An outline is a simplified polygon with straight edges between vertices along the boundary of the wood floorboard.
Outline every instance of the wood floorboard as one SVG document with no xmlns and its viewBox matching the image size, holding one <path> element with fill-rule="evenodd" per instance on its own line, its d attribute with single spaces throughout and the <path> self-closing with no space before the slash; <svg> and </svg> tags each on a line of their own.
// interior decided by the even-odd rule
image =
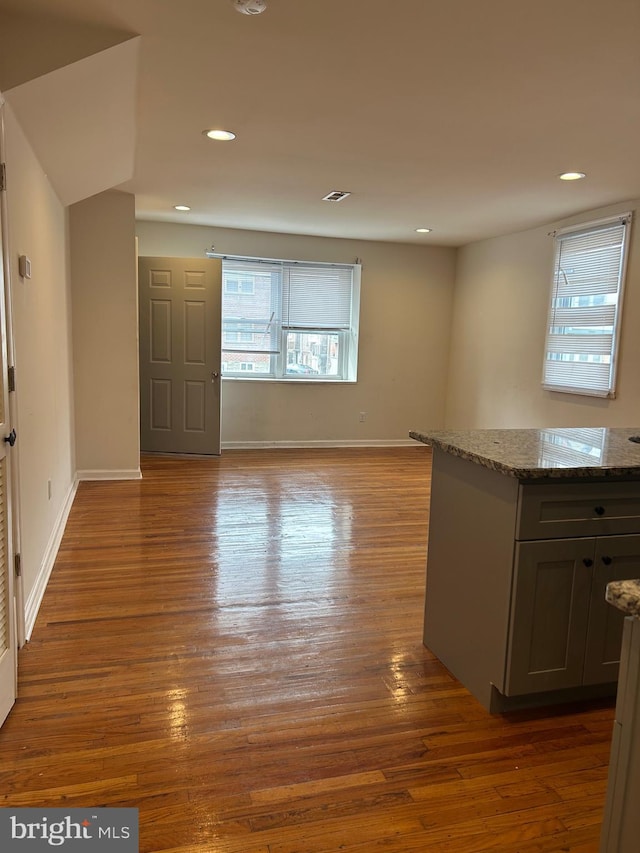
<svg viewBox="0 0 640 853">
<path fill-rule="evenodd" d="M 19 698 L 0 734 L 0 803 L 4 806 L 126 806 L 140 809 L 140 853 L 561 853 L 597 853 L 614 711 L 611 700 L 490 716 L 421 643 L 430 482 L 430 449 L 414 448 L 230 451 L 213 460 L 144 456 L 141 482 L 81 482 L 30 643 L 19 653 Z"/>
</svg>

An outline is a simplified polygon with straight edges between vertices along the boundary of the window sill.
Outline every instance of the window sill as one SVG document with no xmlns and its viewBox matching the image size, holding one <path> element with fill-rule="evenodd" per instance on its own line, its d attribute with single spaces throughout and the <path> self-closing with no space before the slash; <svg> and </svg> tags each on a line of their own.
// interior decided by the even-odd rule
<svg viewBox="0 0 640 853">
<path fill-rule="evenodd" d="M 615 390 L 595 390 L 583 388 L 575 388 L 567 386 L 556 386 L 548 385 L 543 383 L 542 386 L 543 390 L 558 393 L 604 399 L 616 399 L 616 394 Z"/>
<path fill-rule="evenodd" d="M 300 384 L 309 385 L 352 385 L 357 384 L 357 380 L 321 378 L 316 379 L 298 378 L 262 377 L 245 377 L 223 376 L 221 381 L 226 382 L 255 383 L 274 383 L 290 385 L 296 385 Z"/>
</svg>

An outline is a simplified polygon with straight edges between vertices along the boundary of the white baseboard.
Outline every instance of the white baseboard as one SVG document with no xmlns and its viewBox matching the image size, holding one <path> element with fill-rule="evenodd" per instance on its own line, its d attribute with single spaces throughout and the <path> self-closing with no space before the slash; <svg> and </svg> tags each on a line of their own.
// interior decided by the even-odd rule
<svg viewBox="0 0 640 853">
<path fill-rule="evenodd" d="M 35 624 L 36 619 L 58 551 L 78 486 L 78 482 L 76 478 L 70 487 L 55 523 L 47 544 L 41 566 L 34 585 L 25 604 L 25 638 L 29 640 Z"/>
<path fill-rule="evenodd" d="M 316 448 L 398 447 L 405 446 L 416 446 L 417 442 L 412 439 L 393 439 L 349 440 L 340 440 L 298 441 L 257 441 L 243 442 L 225 441 L 221 443 L 222 450 L 261 449 Z"/>
<path fill-rule="evenodd" d="M 133 480 L 143 479 L 140 469 L 137 469 L 112 470 L 110 469 L 90 469 L 78 470 L 76 474 L 78 481 Z"/>
</svg>

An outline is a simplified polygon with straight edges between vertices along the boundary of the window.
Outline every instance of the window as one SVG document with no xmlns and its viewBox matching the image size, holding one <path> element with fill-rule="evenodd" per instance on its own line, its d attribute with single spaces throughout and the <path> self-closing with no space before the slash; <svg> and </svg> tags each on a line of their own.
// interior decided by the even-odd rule
<svg viewBox="0 0 640 853">
<path fill-rule="evenodd" d="M 356 381 L 360 266 L 223 257 L 222 344 L 223 354 L 222 375 L 228 377 L 246 377 L 249 373 L 253 379 Z"/>
<path fill-rule="evenodd" d="M 225 280 L 224 288 L 226 293 L 231 293 L 253 294 L 254 290 L 254 282 L 250 279 L 240 280 L 230 277 Z"/>
<path fill-rule="evenodd" d="M 621 318 L 623 288 L 631 213 L 621 216 L 559 231 L 554 235 L 555 243 L 554 269 L 545 350 L 543 387 L 549 390 L 605 397 L 615 397 L 615 375 Z"/>
</svg>

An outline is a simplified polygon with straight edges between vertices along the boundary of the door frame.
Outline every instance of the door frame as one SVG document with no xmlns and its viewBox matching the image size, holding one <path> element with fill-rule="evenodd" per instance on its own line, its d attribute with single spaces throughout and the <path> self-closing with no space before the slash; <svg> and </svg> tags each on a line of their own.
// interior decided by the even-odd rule
<svg viewBox="0 0 640 853">
<path fill-rule="evenodd" d="M 18 511 L 19 504 L 16 494 L 17 484 L 17 455 L 12 444 L 5 449 L 6 473 L 4 516 L 6 523 L 6 561 L 5 566 L 8 583 L 5 602 L 8 621 L 8 670 L 4 671 L 3 678 L 12 676 L 13 684 L 9 684 L 3 701 L 10 699 L 10 705 L 3 704 L 1 726 L 17 698 L 18 646 L 24 639 L 24 616 L 22 580 L 16 573 L 15 546 L 20 533 Z M 4 98 L 0 92 L 0 162 L 2 170 L 2 183 L 0 189 L 0 250 L 3 279 L 3 287 L 0 296 L 0 341 L 2 348 L 2 388 L 4 409 L 3 420 L 6 433 L 12 432 L 15 426 L 15 383 L 9 385 L 9 370 L 14 367 L 14 346 L 11 317 L 11 275 L 8 236 L 8 213 L 6 183 L 4 107 Z"/>
<path fill-rule="evenodd" d="M 12 282 L 8 232 L 8 209 L 7 194 L 6 190 L 0 193 L 0 220 L 3 270 L 4 274 L 4 292 L 7 358 L 7 368 L 13 368 L 14 372 L 16 366 L 12 303 Z M 20 446 L 18 442 L 10 455 L 10 480 L 7 495 L 10 505 L 12 547 L 8 556 L 14 566 L 15 555 L 21 554 L 20 494 L 19 463 Z M 17 648 L 21 648 L 26 642 L 25 606 L 23 576 L 13 572 L 13 585 L 15 605 L 14 610 Z M 15 387 L 8 393 L 9 407 L 9 424 L 19 433 L 18 416 L 17 391 Z M 4 99 L 0 91 L 0 162 L 5 163 L 5 140 Z"/>
</svg>

